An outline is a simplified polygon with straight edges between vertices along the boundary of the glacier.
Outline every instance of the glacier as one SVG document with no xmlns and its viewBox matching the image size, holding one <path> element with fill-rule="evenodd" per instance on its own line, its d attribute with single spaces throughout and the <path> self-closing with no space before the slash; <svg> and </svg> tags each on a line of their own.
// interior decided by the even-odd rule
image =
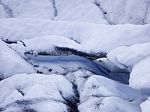
<svg viewBox="0 0 150 112">
<path fill-rule="evenodd" d="M 0 112 L 150 112 L 150 72 L 149 68 L 150 64 L 150 0 L 78 0 L 0 0 Z"/>
</svg>

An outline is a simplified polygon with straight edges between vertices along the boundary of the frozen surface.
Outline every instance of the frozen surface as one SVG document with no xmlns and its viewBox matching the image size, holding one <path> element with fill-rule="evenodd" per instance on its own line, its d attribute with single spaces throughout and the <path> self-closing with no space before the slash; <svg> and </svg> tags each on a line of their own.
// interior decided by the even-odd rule
<svg viewBox="0 0 150 112">
<path fill-rule="evenodd" d="M 81 22 L 73 22 L 55 21 L 51 21 L 47 19 L 46 20 L 40 19 L 1 19 L 0 22 L 0 34 L 1 38 L 12 40 L 19 40 L 35 38 L 40 36 L 49 35 L 57 35 L 71 39 L 81 44 L 81 45 L 86 51 L 93 52 L 108 52 L 116 47 L 134 45 L 132 44 L 148 42 L 150 41 L 149 33 L 150 25 L 132 25 L 128 24 L 124 25 L 112 25 L 112 26 L 97 24 Z"/>
<path fill-rule="evenodd" d="M 85 83 L 83 87 L 80 92 L 80 96 L 81 102 L 87 99 L 89 98 L 87 97 L 93 96 L 106 97 L 113 96 L 122 98 L 128 100 L 134 100 L 138 98 L 139 96 L 137 91 L 135 91 L 127 86 L 113 81 L 109 79 L 99 76 L 96 76 L 94 75 L 89 78 L 88 79 Z"/>
<path fill-rule="evenodd" d="M 23 0 L 1 0 L 0 3 L 5 11 L 0 11 L 2 12 L 6 12 L 7 17 L 12 18 L 38 18 L 55 20 L 76 21 L 83 21 L 96 23 L 105 24 L 115 24 L 126 23 L 139 24 L 143 24 L 150 23 L 150 14 L 149 10 L 150 10 L 149 6 L 150 2 L 149 0 L 125 0 L 127 1 L 120 0 L 116 0 L 113 2 L 110 0 L 74 0 L 76 1 L 62 0 L 34 0 L 27 1 Z M 6 16 L 0 16 L 2 18 Z"/>
<path fill-rule="evenodd" d="M 150 108 L 150 98 L 149 98 L 140 105 L 141 109 L 142 112 L 149 112 Z"/>
<path fill-rule="evenodd" d="M 101 112 L 99 111 L 104 112 L 140 112 L 140 108 L 138 106 L 131 103 L 123 99 L 116 97 L 115 97 L 111 96 L 113 97 L 100 98 L 92 97 L 88 99 L 88 100 L 84 102 L 80 105 L 79 106 L 79 111 L 82 112 Z"/>
<path fill-rule="evenodd" d="M 0 18 L 5 18 L 6 16 L 6 14 L 2 5 L 0 5 L 0 10 L 1 14 L 0 12 Z"/>
<path fill-rule="evenodd" d="M 10 48 L 2 41 L 0 39 L 0 78 L 2 78 L 2 79 L 15 74 L 20 73 L 33 73 L 35 72 L 33 67 L 22 58 L 14 51 Z"/>
<path fill-rule="evenodd" d="M 16 108 L 23 109 L 29 108 L 39 111 L 43 111 L 45 112 L 46 110 L 58 112 L 68 111 L 67 110 L 67 108 L 65 104 L 64 104 L 66 99 L 68 99 L 74 96 L 72 85 L 64 76 L 60 75 L 53 75 L 55 74 L 48 76 L 49 75 L 31 74 L 30 75 L 24 74 L 18 74 L 13 77 L 6 79 L 0 82 L 0 93 L 4 93 L 0 95 L 0 106 L 2 109 L 2 110 L 14 108 L 14 105 Z M 45 110 L 42 109 L 47 109 Z M 40 108 L 39 106 L 40 104 Z"/>
<path fill-rule="evenodd" d="M 144 59 L 134 66 L 132 71 L 130 75 L 130 79 L 129 82 L 130 86 L 141 90 L 141 92 L 145 93 L 150 94 L 150 93 L 149 89 L 150 91 L 149 85 L 150 79 L 149 81 L 150 74 L 149 76 L 150 72 L 150 68 L 149 70 L 150 62 L 150 57 L 146 57 L 148 58 Z"/>
<path fill-rule="evenodd" d="M 149 104 L 150 90 L 150 72 L 149 68 L 150 64 L 150 10 L 150 0 L 71 0 L 0 0 L 0 111 L 5 112 L 89 112 L 150 112 Z"/>
<path fill-rule="evenodd" d="M 131 71 L 129 83 L 130 86 L 134 88 L 139 89 L 144 93 L 148 93 L 149 95 L 149 77 L 150 69 L 149 71 L 150 61 L 150 57 L 149 59 L 150 54 L 149 50 L 150 44 L 149 42 L 141 44 L 136 44 L 128 47 L 124 46 L 117 48 L 111 51 L 107 56 L 109 60 L 119 67 L 122 68 L 129 69 L 127 70 Z"/>
<path fill-rule="evenodd" d="M 11 16 L 9 17 L 25 18 L 47 18 L 52 19 L 54 14 L 53 6 L 52 5 L 50 1 L 48 0 L 32 0 L 28 1 L 24 0 L 1 0 L 1 4 L 2 3 L 6 6 L 8 7 L 6 8 L 10 10 L 6 12 L 8 13 L 7 14 Z"/>
<path fill-rule="evenodd" d="M 123 46 L 115 49 L 110 52 L 109 52 L 107 56 L 110 61 L 117 65 L 121 68 L 131 68 L 137 63 L 145 58 L 150 55 L 149 46 L 150 48 L 150 43 L 148 42 L 146 43 L 141 44 L 137 44 L 127 47 L 128 46 Z"/>
<path fill-rule="evenodd" d="M 92 73 L 85 70 L 79 70 L 72 73 L 67 74 L 67 79 L 77 85 L 77 89 L 79 93 L 78 92 L 80 99 L 80 103 L 78 107 L 79 111 L 82 112 L 100 112 L 98 111 L 107 112 L 115 111 L 120 112 L 128 112 L 126 111 L 133 112 L 140 112 L 140 108 L 139 105 L 142 100 L 142 98 L 140 94 L 135 90 L 127 86 L 111 80 L 100 76 L 96 76 Z M 126 108 L 127 107 L 129 108 Z"/>
</svg>

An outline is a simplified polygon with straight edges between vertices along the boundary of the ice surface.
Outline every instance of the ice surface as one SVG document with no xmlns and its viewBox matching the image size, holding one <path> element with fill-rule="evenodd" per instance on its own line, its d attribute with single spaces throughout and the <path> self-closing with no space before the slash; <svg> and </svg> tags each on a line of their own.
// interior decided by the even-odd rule
<svg viewBox="0 0 150 112">
<path fill-rule="evenodd" d="M 33 74 L 19 74 L 4 80 L 0 82 L 0 93 L 4 93 L 2 94 L 0 94 L 0 107 L 4 109 L 4 110 L 8 108 L 8 109 L 13 107 L 14 106 L 22 109 L 24 109 L 20 107 L 28 108 L 28 104 L 32 109 L 34 109 L 38 111 L 44 111 L 48 110 L 53 111 L 60 112 L 65 110 L 66 112 L 67 108 L 66 105 L 63 103 L 67 102 L 64 100 L 68 99 L 68 100 L 74 96 L 72 85 L 64 76 L 60 75 L 55 75 L 55 74 L 48 76 L 49 75 Z M 18 106 L 21 105 L 23 106 Z"/>
<path fill-rule="evenodd" d="M 140 106 L 141 106 L 141 111 L 144 112 L 149 112 L 150 108 L 150 98 L 147 99 L 147 100 L 143 102 Z"/>
<path fill-rule="evenodd" d="M 29 39 L 41 36 L 48 35 L 57 35 L 65 37 L 71 39 L 80 43 L 83 48 L 90 52 L 108 52 L 116 47 L 133 45 L 134 44 L 139 43 L 150 42 L 149 33 L 150 26 L 148 25 L 132 25 L 128 24 L 124 25 L 111 25 L 113 26 L 104 25 L 89 23 L 72 22 L 54 21 L 39 19 L 1 19 L 0 22 L 0 36 L 5 39 L 14 40 L 18 40 Z"/>
<path fill-rule="evenodd" d="M 0 111 L 5 112 L 79 112 L 134 112 L 150 112 L 149 104 L 150 90 L 149 86 L 150 72 L 149 68 L 150 64 L 150 53 L 149 49 L 150 45 L 150 19 L 150 0 L 71 0 L 0 0 Z"/>
<path fill-rule="evenodd" d="M 0 78 L 5 78 L 12 75 L 19 73 L 33 73 L 35 72 L 33 66 L 32 66 L 28 63 L 22 58 L 14 51 L 5 44 L 4 42 L 0 40 Z"/>
<path fill-rule="evenodd" d="M 149 67 L 150 65 L 150 58 L 148 55 L 148 57 L 144 59 L 138 63 L 134 66 L 132 71 L 130 75 L 130 78 L 129 82 L 130 86 L 134 88 L 142 90 L 140 91 L 144 93 L 150 94 L 149 81 L 150 81 L 149 79 L 150 75 L 149 77 L 150 71 Z"/>
<path fill-rule="evenodd" d="M 150 48 L 150 44 L 148 41 L 147 43 L 137 44 L 127 47 L 128 46 L 123 46 L 115 49 L 108 53 L 107 58 L 108 56 L 108 59 L 116 65 L 117 65 L 122 68 L 131 68 L 137 63 L 145 58 L 150 55 L 149 46 Z"/>
</svg>

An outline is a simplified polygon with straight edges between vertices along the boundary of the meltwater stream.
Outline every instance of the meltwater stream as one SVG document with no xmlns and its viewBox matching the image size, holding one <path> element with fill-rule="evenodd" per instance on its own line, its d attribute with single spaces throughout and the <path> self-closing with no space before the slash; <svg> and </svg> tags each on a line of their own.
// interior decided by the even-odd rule
<svg viewBox="0 0 150 112">
<path fill-rule="evenodd" d="M 36 56 L 30 55 L 29 57 L 32 62 L 33 63 L 34 63 L 44 66 L 48 68 L 54 66 L 59 66 L 63 67 L 64 65 L 68 70 L 71 66 L 71 68 L 76 67 L 88 70 L 97 75 L 100 75 L 116 81 L 118 81 L 125 84 L 128 84 L 129 77 L 129 73 L 119 72 L 111 72 L 106 68 L 102 65 L 100 65 L 100 64 L 88 59 L 78 56 L 74 55 L 62 56 L 44 56 L 40 55 Z"/>
</svg>

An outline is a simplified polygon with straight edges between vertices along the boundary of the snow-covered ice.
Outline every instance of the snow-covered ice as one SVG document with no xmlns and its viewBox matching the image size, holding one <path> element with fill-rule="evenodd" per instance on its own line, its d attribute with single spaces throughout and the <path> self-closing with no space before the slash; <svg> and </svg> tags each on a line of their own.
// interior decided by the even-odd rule
<svg viewBox="0 0 150 112">
<path fill-rule="evenodd" d="M 149 68 L 150 64 L 150 10 L 150 0 L 71 0 L 0 0 L 0 111 L 5 112 L 89 112 L 150 112 L 150 79 L 150 72 Z"/>
<path fill-rule="evenodd" d="M 14 40 L 18 40 L 29 39 L 41 36 L 48 35 L 57 35 L 71 39 L 75 40 L 76 41 L 81 44 L 81 46 L 89 52 L 93 51 L 94 52 L 108 52 L 113 49 L 117 47 L 123 46 L 127 46 L 132 45 L 138 43 L 142 43 L 150 41 L 149 33 L 150 25 L 132 25 L 128 24 L 124 25 L 112 25 L 112 26 L 97 24 L 81 22 L 73 22 L 55 21 L 51 21 L 47 19 L 43 21 L 43 19 L 1 19 L 0 22 L 0 32 L 1 38 L 5 39 Z M 8 27 L 11 26 L 13 27 Z"/>
<path fill-rule="evenodd" d="M 147 100 L 143 102 L 140 106 L 141 108 L 141 112 L 149 112 L 150 108 L 150 98 L 147 99 Z"/>
<path fill-rule="evenodd" d="M 148 57 L 144 59 L 134 66 L 132 71 L 130 75 L 130 79 L 129 82 L 130 86 L 134 88 L 142 90 L 140 91 L 144 93 L 150 94 L 150 90 L 149 92 L 150 88 L 149 86 L 150 80 L 149 81 L 150 77 L 150 74 L 149 76 L 150 72 L 150 68 L 149 70 L 150 62 L 150 56 L 148 56 Z"/>
<path fill-rule="evenodd" d="M 107 58 L 116 65 L 120 67 L 121 68 L 131 68 L 136 64 L 145 58 L 150 55 L 149 46 L 150 48 L 150 42 L 146 42 L 148 43 L 136 44 L 135 44 L 131 46 L 123 46 L 115 49 L 108 53 Z"/>
<path fill-rule="evenodd" d="M 0 82 L 0 93 L 4 93 L 2 94 L 0 94 L 0 107 L 4 109 L 3 110 L 7 109 L 6 110 L 15 106 L 17 108 L 23 109 L 31 107 L 32 108 L 38 111 L 42 111 L 45 108 L 43 107 L 47 107 L 46 111 L 47 110 L 59 112 L 62 112 L 67 110 L 67 108 L 65 104 L 66 100 L 70 98 L 73 98 L 74 96 L 72 85 L 64 76 L 60 75 L 55 75 L 55 74 L 48 76 L 49 75 L 33 74 L 19 74 L 4 80 Z M 23 105 L 21 106 L 19 108 L 19 105 Z M 41 105 L 40 107 L 38 106 Z"/>
<path fill-rule="evenodd" d="M 2 78 L 2 79 L 10 76 L 13 75 L 20 73 L 34 73 L 35 71 L 33 67 L 22 58 L 13 50 L 7 46 L 4 42 L 0 40 L 0 78 Z"/>
</svg>

